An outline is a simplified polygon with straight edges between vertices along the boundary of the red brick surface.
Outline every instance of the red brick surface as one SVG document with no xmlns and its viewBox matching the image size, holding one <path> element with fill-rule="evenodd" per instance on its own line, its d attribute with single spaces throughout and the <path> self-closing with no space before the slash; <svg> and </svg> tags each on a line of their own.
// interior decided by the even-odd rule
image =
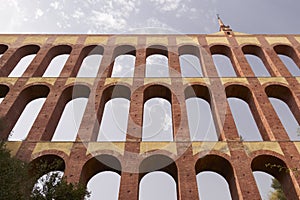
<svg viewBox="0 0 300 200">
<path fill-rule="evenodd" d="M 0 59 L 0 97 L 5 97 L 0 106 L 0 116 L 5 118 L 8 127 L 1 132 L 0 139 L 7 139 L 14 125 L 25 107 L 31 100 L 41 97 L 47 98 L 25 141 L 23 141 L 17 153 L 18 158 L 29 161 L 53 155 L 63 159 L 65 163 L 65 175 L 69 181 L 87 183 L 90 178 L 97 173 L 106 170 L 113 170 L 121 175 L 119 199 L 138 199 L 139 183 L 145 172 L 141 172 L 142 169 L 149 167 L 148 171 L 161 170 L 170 174 L 176 180 L 178 199 L 199 199 L 196 179 L 196 175 L 203 171 L 215 171 L 226 179 L 230 188 L 232 199 L 261 199 L 252 172 L 256 170 L 268 172 L 279 180 L 288 199 L 299 199 L 300 195 L 298 170 L 285 172 L 265 167 L 266 163 L 274 163 L 289 169 L 299 169 L 300 157 L 296 144 L 290 140 L 268 98 L 275 97 L 287 103 L 299 124 L 300 121 L 300 87 L 298 78 L 291 75 L 277 55 L 277 53 L 288 55 L 300 66 L 300 45 L 295 35 L 250 35 L 257 39 L 260 44 L 240 44 L 235 37 L 250 37 L 249 35 L 239 36 L 232 32 L 230 36 L 226 35 L 191 35 L 187 37 L 198 38 L 198 44 L 176 44 L 176 35 L 162 35 L 168 38 L 168 45 L 157 44 L 149 46 L 147 39 L 151 35 L 134 35 L 129 37 L 137 37 L 137 44 L 116 44 L 118 36 L 105 35 L 109 40 L 95 52 L 104 55 L 96 78 L 91 81 L 75 79 L 83 60 L 97 44 L 91 45 L 84 44 L 89 35 L 79 35 L 75 44 L 55 44 L 55 40 L 64 35 L 48 35 L 45 44 L 24 44 L 25 39 L 36 35 L 11 35 L 17 37 L 16 42 L 0 46 L 0 52 L 4 54 Z M 173 131 L 175 150 L 156 149 L 146 152 L 141 152 L 141 142 L 143 118 L 143 104 L 148 98 L 159 97 L 167 99 L 172 106 Z M 106 148 L 91 153 L 87 151 L 87 146 L 96 140 L 103 113 L 105 103 L 111 99 L 121 97 L 130 99 L 130 109 L 126 139 L 122 153 Z M 193 95 L 209 101 L 220 142 L 225 142 L 228 147 L 228 152 L 218 149 L 194 151 L 190 138 L 185 100 Z M 34 150 L 39 142 L 50 142 L 66 103 L 77 97 L 85 97 L 89 98 L 76 141 L 72 143 L 72 148 L 66 151 L 50 149 L 38 152 Z M 282 153 L 272 149 L 249 150 L 240 140 L 226 97 L 237 97 L 247 102 L 264 141 L 279 146 Z M 149 83 L 145 82 L 146 57 L 155 53 L 159 53 L 167 56 L 169 60 L 170 84 L 161 78 Z M 136 55 L 134 76 L 130 85 L 123 77 L 114 82 L 110 78 L 112 71 L 114 58 L 122 54 Z M 179 56 L 186 53 L 194 54 L 200 59 L 204 78 L 186 79 L 181 78 Z M 226 80 L 219 77 L 211 54 L 223 54 L 229 57 L 238 76 Z M 59 77 L 29 81 L 34 77 L 41 77 L 54 57 L 68 52 L 70 55 Z M 258 55 L 271 75 L 265 82 L 255 76 L 243 53 Z M 32 53 L 38 53 L 21 78 L 6 78 L 21 58 Z M 267 37 L 286 37 L 290 44 L 282 43 L 269 44 Z M 217 43 L 208 44 L 206 37 L 222 37 L 229 44 Z M 151 168 L 152 164 L 144 164 L 151 161 L 158 162 L 157 168 Z M 115 163 L 114 167 L 104 165 L 105 161 Z M 170 161 L 166 167 L 158 164 Z"/>
</svg>

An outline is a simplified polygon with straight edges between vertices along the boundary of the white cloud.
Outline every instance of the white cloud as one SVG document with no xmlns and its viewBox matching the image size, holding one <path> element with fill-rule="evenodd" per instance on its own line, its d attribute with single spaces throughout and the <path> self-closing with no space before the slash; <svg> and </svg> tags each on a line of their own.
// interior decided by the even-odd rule
<svg viewBox="0 0 300 200">
<path fill-rule="evenodd" d="M 151 26 L 156 27 L 166 27 L 166 24 L 165 24 L 156 18 L 149 18 L 148 20 L 147 18 L 146 24 L 151 27 Z"/>
<path fill-rule="evenodd" d="M 147 63 L 151 64 L 149 65 L 154 65 L 167 66 L 168 64 L 168 60 L 166 56 L 158 54 L 154 54 L 156 55 L 149 56 L 147 59 Z"/>
<path fill-rule="evenodd" d="M 123 29 L 126 25 L 126 20 L 122 18 L 117 18 L 110 13 L 105 13 L 97 11 L 93 10 L 95 11 L 92 11 L 92 16 L 90 17 L 91 23 L 95 25 L 97 29 L 101 29 L 104 31 L 109 32 L 115 30 L 119 30 Z"/>
<path fill-rule="evenodd" d="M 19 28 L 27 18 L 26 17 L 26 13 L 24 12 L 24 8 L 20 5 L 18 1 L 16 0 L 7 1 L 1 0 L 0 3 L 0 17 L 6 20 L 2 20 L 0 21 L 1 31 L 4 32 L 11 32 Z"/>
<path fill-rule="evenodd" d="M 131 18 L 132 13 L 137 13 L 139 12 L 138 5 L 140 5 L 140 0 L 114 0 L 110 1 L 102 1 L 97 3 L 101 3 L 101 7 L 95 7 L 95 9 L 87 13 L 88 17 L 87 18 L 86 23 L 91 24 L 92 24 L 92 26 L 89 30 L 89 32 L 93 33 L 94 32 L 104 32 L 109 33 L 119 31 L 117 32 L 122 32 L 128 29 L 128 20 L 130 16 Z M 91 3 L 95 3 L 94 1 Z"/>
<path fill-rule="evenodd" d="M 130 55 L 120 55 L 122 56 L 118 56 L 115 60 L 113 68 L 113 75 L 116 77 L 129 77 L 133 76 L 134 67 L 135 63 L 135 57 Z"/>
<path fill-rule="evenodd" d="M 39 8 L 38 8 L 35 13 L 35 19 L 37 19 L 43 15 L 45 13 Z"/>
<path fill-rule="evenodd" d="M 119 7 L 119 12 L 116 13 L 116 15 L 119 15 L 121 17 L 128 17 L 131 12 L 138 12 L 137 5 L 139 5 L 140 1 L 141 0 L 114 0 L 113 8 L 118 10 Z"/>
<path fill-rule="evenodd" d="M 172 11 L 176 10 L 181 7 L 181 6 L 185 4 L 181 1 L 183 0 L 149 0 L 154 3 L 157 8 L 158 9 L 162 11 Z"/>
<path fill-rule="evenodd" d="M 50 6 L 56 10 L 60 7 L 60 5 L 59 1 L 55 1 L 51 3 L 50 2 Z"/>
<path fill-rule="evenodd" d="M 192 4 L 190 0 L 151 0 L 147 1 L 137 0 L 113 0 L 109 1 L 103 0 L 90 0 L 82 1 L 78 0 L 68 1 L 67 0 L 61 1 L 56 0 L 35 2 L 28 0 L 11 0 L 7 2 L 3 0 L 2 7 L 0 3 L 0 16 L 8 20 L 0 22 L 0 24 L 3 28 L 1 32 L 33 32 L 81 33 L 147 33 L 156 34 L 179 33 L 169 26 L 172 24 L 175 28 L 177 24 L 173 23 L 174 17 L 190 19 L 192 17 L 194 21 L 199 15 L 199 9 L 191 11 Z"/>
<path fill-rule="evenodd" d="M 177 33 L 177 32 L 165 23 L 164 23 L 158 19 L 153 17 L 150 17 L 144 22 L 139 23 L 135 25 L 135 28 L 128 29 L 133 33 L 151 34 L 158 34 L 173 33 Z"/>
<path fill-rule="evenodd" d="M 81 11 L 81 9 L 77 9 L 79 10 L 75 10 L 72 16 L 73 17 L 77 19 L 82 19 L 80 18 L 84 17 L 84 12 Z"/>
<path fill-rule="evenodd" d="M 60 28 L 62 28 L 62 24 L 59 22 L 57 22 L 56 25 Z"/>
</svg>

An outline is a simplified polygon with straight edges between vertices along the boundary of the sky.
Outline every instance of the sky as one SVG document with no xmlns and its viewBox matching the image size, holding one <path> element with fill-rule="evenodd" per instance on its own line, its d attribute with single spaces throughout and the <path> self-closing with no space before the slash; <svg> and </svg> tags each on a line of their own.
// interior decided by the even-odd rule
<svg viewBox="0 0 300 200">
<path fill-rule="evenodd" d="M 1 20 L 1 33 L 84 33 L 102 34 L 107 33 L 113 34 L 128 33 L 181 33 L 185 34 L 192 33 L 212 33 L 217 32 L 218 28 L 216 14 L 219 14 L 225 23 L 231 25 L 234 31 L 248 33 L 280 33 L 293 34 L 300 33 L 300 28 L 298 20 L 300 17 L 299 6 L 300 8 L 300 1 L 294 0 L 253 0 L 249 1 L 231 0 L 125 0 L 88 0 L 84 1 L 74 0 L 59 0 L 45 1 L 21 0 L 0 0 L 0 18 L 6 20 Z"/>
<path fill-rule="evenodd" d="M 11 33 L 48 33 L 81 34 L 125 34 L 130 33 L 134 34 L 143 33 L 159 34 L 163 33 L 172 34 L 207 34 L 217 32 L 219 28 L 218 25 L 216 15 L 219 14 L 226 25 L 230 25 L 234 31 L 255 34 L 261 33 L 266 34 L 300 34 L 300 26 L 299 24 L 300 14 L 299 10 L 300 6 L 300 0 L 254 0 L 250 1 L 232 0 L 123 0 L 114 0 L 110 1 L 98 0 L 88 0 L 84 1 L 74 0 L 51 1 L 13 0 L 8 1 L 0 0 L 0 10 L 1 24 L 0 34 Z M 149 103 L 149 108 L 153 108 L 150 112 L 156 109 L 168 114 L 167 122 L 170 118 L 169 110 L 165 110 L 164 102 Z M 101 178 L 116 183 L 121 180 L 118 175 L 114 175 L 115 178 Z M 260 181 L 265 180 L 264 176 L 257 176 Z M 204 184 L 199 181 L 199 184 L 203 184 L 202 188 L 208 185 L 208 181 Z M 95 180 L 101 176 L 107 176 L 107 174 L 100 174 L 99 177 L 95 176 Z M 29 130 L 34 121 L 27 124 Z M 96 188 L 98 184 L 95 184 L 95 192 L 102 191 Z M 264 190 L 263 194 L 267 199 L 267 192 Z M 208 130 L 214 132 L 213 126 Z M 196 124 L 189 124 L 190 128 Z M 202 178 L 202 180 L 209 180 L 209 178 Z M 54 72 L 49 72 L 49 76 Z M 204 174 L 201 176 L 206 176 L 209 174 Z M 198 175 L 196 179 L 201 179 Z M 156 177 L 152 177 L 154 182 Z M 105 188 L 102 192 L 109 189 Z M 197 112 L 192 115 L 196 116 Z M 167 175 L 163 178 L 167 179 Z M 272 180 L 268 177 L 268 181 Z M 162 127 L 162 130 L 167 128 Z M 192 99 L 189 101 L 196 101 Z"/>
</svg>

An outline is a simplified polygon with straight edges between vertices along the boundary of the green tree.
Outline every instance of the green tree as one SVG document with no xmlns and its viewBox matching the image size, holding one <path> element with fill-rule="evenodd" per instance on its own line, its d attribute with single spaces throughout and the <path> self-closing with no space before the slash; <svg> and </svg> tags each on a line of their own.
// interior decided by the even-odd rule
<svg viewBox="0 0 300 200">
<path fill-rule="evenodd" d="M 274 178 L 272 181 L 271 187 L 275 190 L 270 194 L 269 199 L 270 200 L 286 200 L 286 198 L 283 192 L 280 182 L 276 179 Z"/>
<path fill-rule="evenodd" d="M 90 195 L 86 192 L 86 188 L 81 186 L 77 184 L 68 183 L 64 178 L 62 179 L 60 178 L 59 173 L 54 172 L 56 173 L 48 173 L 43 184 L 40 188 L 35 186 L 32 192 L 31 199 L 34 200 L 50 200 L 54 199 L 56 200 L 75 199 L 81 200 L 85 197 L 84 196 L 88 197 Z"/>
<path fill-rule="evenodd" d="M 0 145 L 0 181 L 1 185 L 0 190 L 0 199 L 6 200 L 11 199 L 21 199 L 19 200 L 26 199 L 30 194 L 30 190 L 31 180 L 27 176 L 28 172 L 27 169 L 27 164 L 10 156 L 10 152 L 5 148 L 4 143 L 5 142 L 1 142 Z"/>
<path fill-rule="evenodd" d="M 45 162 L 36 164 L 35 166 L 30 165 L 11 156 L 9 150 L 6 149 L 4 142 L 0 142 L 0 200 L 29 200 L 65 200 L 69 199 L 76 200 L 81 200 L 85 197 L 89 197 L 89 192 L 87 192 L 86 187 L 80 184 L 68 183 L 65 178 L 60 178 L 58 173 L 48 173 L 45 179 L 43 184 L 39 187 L 35 184 L 39 177 L 48 172 L 52 171 L 56 166 L 60 164 L 59 162 L 50 164 Z"/>
</svg>

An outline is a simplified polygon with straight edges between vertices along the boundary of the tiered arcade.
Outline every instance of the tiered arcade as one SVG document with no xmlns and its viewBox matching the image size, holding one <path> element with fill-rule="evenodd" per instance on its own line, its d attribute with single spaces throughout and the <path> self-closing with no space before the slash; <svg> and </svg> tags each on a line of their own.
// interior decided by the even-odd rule
<svg viewBox="0 0 300 200">
<path fill-rule="evenodd" d="M 0 106 L 0 116 L 4 118 L 7 127 L 1 133 L 0 138 L 6 140 L 26 105 L 33 100 L 44 96 L 46 100 L 29 133 L 24 141 L 8 141 L 7 145 L 18 158 L 31 162 L 36 160 L 58 158 L 64 161 L 64 173 L 68 180 L 74 182 L 80 181 L 86 184 L 91 177 L 99 172 L 109 170 L 119 173 L 121 177 L 119 199 L 138 199 L 140 179 L 150 171 L 160 170 L 169 173 L 176 182 L 178 199 L 199 199 L 196 179 L 196 175 L 203 171 L 214 171 L 223 176 L 228 182 L 232 199 L 261 199 L 252 172 L 257 170 L 267 172 L 279 180 L 288 199 L 300 199 L 300 178 L 298 174 L 300 166 L 300 142 L 290 140 L 289 136 L 267 97 L 279 98 L 288 105 L 296 120 L 300 124 L 300 77 L 294 76 L 279 58 L 278 53 L 290 57 L 300 68 L 300 35 L 251 35 L 228 31 L 205 35 L 0 35 L 0 78 L 0 98 L 4 98 Z M 142 141 L 143 105 L 147 100 L 156 97 L 164 98 L 171 103 L 173 127 L 173 141 L 166 142 L 152 141 Z M 105 103 L 111 99 L 120 97 L 130 100 L 129 116 L 126 137 L 126 141 L 112 142 L 98 142 L 97 137 Z M 206 141 L 191 141 L 185 100 L 191 97 L 199 97 L 209 102 L 219 140 L 214 142 Z M 65 105 L 71 100 L 78 97 L 89 98 L 75 141 L 61 142 L 51 140 Z M 238 98 L 247 102 L 264 141 L 243 141 L 240 137 L 226 99 L 230 97 Z M 153 54 L 161 54 L 168 57 L 169 77 L 145 77 L 146 65 L 146 58 Z M 134 77 L 111 77 L 115 57 L 124 54 L 135 55 Z M 185 54 L 191 54 L 199 57 L 204 77 L 182 77 L 179 56 Z M 95 78 L 76 77 L 85 57 L 91 53 L 104 55 Z M 233 66 L 237 77 L 220 77 L 212 58 L 213 53 L 228 56 Z M 52 59 L 61 53 L 70 55 L 58 77 L 41 77 Z M 271 76 L 257 78 L 243 54 L 253 54 L 260 58 Z M 7 77 L 21 58 L 30 54 L 37 54 L 21 77 Z M 285 170 L 265 166 L 269 164 L 282 166 Z"/>
</svg>

